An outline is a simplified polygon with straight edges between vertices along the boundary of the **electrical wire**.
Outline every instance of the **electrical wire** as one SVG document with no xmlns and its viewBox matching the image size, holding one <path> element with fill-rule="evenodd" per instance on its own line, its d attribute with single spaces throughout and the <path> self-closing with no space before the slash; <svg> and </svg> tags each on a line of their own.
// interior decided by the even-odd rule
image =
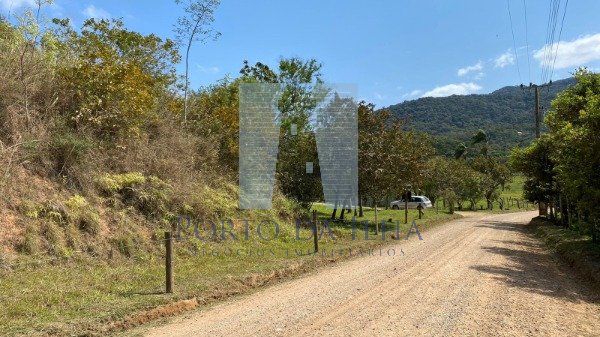
<svg viewBox="0 0 600 337">
<path fill-rule="evenodd" d="M 543 83 L 543 79 L 548 57 L 548 52 L 550 40 L 550 33 L 551 29 L 552 15 L 551 16 L 553 6 L 555 1 L 553 0 L 549 2 L 549 3 L 547 27 L 546 28 L 546 34 L 545 41 L 543 47 L 542 69 L 540 80 Z"/>
<path fill-rule="evenodd" d="M 530 56 L 529 50 L 528 35 L 528 28 L 527 11 L 526 2 L 527 1 L 523 0 L 524 10 L 525 18 L 526 38 L 527 57 L 528 63 L 528 69 L 530 84 L 531 82 L 531 75 Z"/>
<path fill-rule="evenodd" d="M 566 13 L 569 0 L 566 0 L 565 6 L 562 19 L 559 33 L 558 40 L 555 53 L 550 76 L 550 80 L 552 80 L 553 72 L 554 74 L 555 65 L 559 47 L 561 40 L 562 30 L 563 30 Z"/>
<path fill-rule="evenodd" d="M 549 19 L 550 23 L 548 28 L 548 32 L 549 40 L 546 45 L 544 59 L 544 63 L 541 80 L 543 84 L 544 83 L 548 82 L 550 70 L 553 59 L 554 48 L 556 33 L 556 28 L 560 6 L 561 0 L 553 0 L 551 4 L 553 5 L 551 8 L 549 15 Z"/>
<path fill-rule="evenodd" d="M 507 6 L 510 23 L 511 27 L 511 31 L 513 42 L 513 46 L 515 57 L 518 72 L 519 78 L 520 83 L 522 83 L 522 79 L 520 70 L 519 61 L 518 57 L 516 44 L 514 31 L 512 17 L 510 6 L 510 0 L 507 0 Z"/>
</svg>

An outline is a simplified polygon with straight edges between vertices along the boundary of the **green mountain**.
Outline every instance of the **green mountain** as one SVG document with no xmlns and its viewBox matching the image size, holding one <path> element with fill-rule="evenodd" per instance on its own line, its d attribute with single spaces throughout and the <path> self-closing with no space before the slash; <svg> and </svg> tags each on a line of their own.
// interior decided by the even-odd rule
<svg viewBox="0 0 600 337">
<path fill-rule="evenodd" d="M 407 128 L 418 131 L 425 132 L 433 136 L 438 153 L 452 155 L 456 147 L 463 142 L 469 147 L 471 137 L 480 129 L 484 129 L 489 138 L 490 150 L 496 155 L 505 155 L 514 147 L 528 144 L 535 136 L 535 121 L 534 117 L 535 95 L 533 88 L 516 86 L 507 86 L 488 94 L 458 95 L 437 98 L 427 97 L 405 102 L 387 107 L 397 116 L 407 120 Z M 557 94 L 576 82 L 572 77 L 554 82 L 548 87 L 540 88 L 540 103 L 543 113 L 549 110 L 551 100 L 555 98 Z"/>
</svg>

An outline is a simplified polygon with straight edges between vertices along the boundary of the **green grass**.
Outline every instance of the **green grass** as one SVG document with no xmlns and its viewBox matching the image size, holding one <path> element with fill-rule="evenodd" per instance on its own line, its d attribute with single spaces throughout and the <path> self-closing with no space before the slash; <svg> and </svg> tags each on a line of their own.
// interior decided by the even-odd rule
<svg viewBox="0 0 600 337">
<path fill-rule="evenodd" d="M 544 218 L 537 217 L 532 220 L 530 224 L 532 232 L 545 243 L 545 245 L 555 252 L 570 265 L 575 267 L 585 276 L 594 280 L 596 284 L 600 283 L 600 243 L 593 243 L 590 235 L 581 234 L 578 230 L 561 227 Z"/>
<path fill-rule="evenodd" d="M 164 295 L 164 258 L 160 242 L 156 242 L 156 253 L 144 253 L 134 248 L 132 258 L 119 257 L 112 260 L 87 257 L 79 257 L 52 265 L 31 261 L 8 271 L 0 272 L 0 329 L 2 336 L 55 334 L 64 335 L 95 333 L 109 322 L 121 319 L 128 315 L 183 299 L 195 297 L 204 305 L 231 296 L 243 293 L 260 286 L 289 278 L 330 263 L 350 258 L 393 242 L 390 237 L 395 230 L 391 224 L 385 240 L 364 241 L 364 227 L 358 225 L 356 239 L 352 241 L 352 229 L 349 223 L 329 223 L 336 240 L 324 234 L 319 243 L 320 253 L 308 255 L 313 249 L 313 240 L 296 240 L 296 228 L 291 221 L 281 222 L 279 239 L 269 241 L 259 240 L 256 223 L 249 225 L 249 240 L 234 241 L 228 238 L 209 241 L 189 240 L 175 244 L 176 255 L 174 260 L 175 282 L 175 295 Z M 424 230 L 436 224 L 458 216 L 427 210 L 423 219 L 417 221 L 420 231 Z M 380 219 L 403 220 L 403 211 L 383 210 L 378 213 Z M 321 218 L 326 219 L 330 213 L 321 205 L 315 205 Z M 243 239 L 245 230 L 241 224 L 237 224 L 234 234 Z M 274 230 L 262 225 L 262 232 L 265 237 L 274 237 Z M 299 230 L 300 238 L 309 238 L 312 232 L 308 227 Z M 357 220 L 374 219 L 374 210 L 365 209 L 365 217 Z M 409 222 L 419 217 L 414 209 L 409 212 Z M 405 238 L 407 225 L 401 224 L 401 239 Z M 370 239 L 377 238 L 372 226 L 369 232 Z M 230 250 L 234 252 L 240 250 L 241 255 L 229 255 Z M 198 248 L 194 256 L 194 245 Z M 218 252 L 216 257 L 211 252 Z"/>
<path fill-rule="evenodd" d="M 378 208 L 377 215 L 377 221 L 379 224 L 383 220 L 388 221 L 390 218 L 394 224 L 399 220 L 402 224 L 401 228 L 405 229 L 404 223 L 405 215 L 404 209 L 397 210 L 381 208 Z M 424 209 L 421 221 L 425 224 L 434 224 L 440 220 L 446 220 L 450 216 L 446 210 L 437 210 L 434 208 Z M 322 220 L 326 220 L 330 219 L 332 210 L 323 204 L 317 203 L 313 206 L 313 210 L 317 210 L 318 217 Z M 375 212 L 374 208 L 368 207 L 363 207 L 363 217 L 356 217 L 357 221 L 363 222 L 367 220 L 374 224 L 375 220 Z M 419 221 L 417 209 L 408 209 L 408 221 L 410 224 L 414 220 Z M 351 222 L 354 215 L 353 211 L 344 215 L 346 223 Z M 341 210 L 338 210 L 336 216 L 339 220 Z M 372 225 L 372 229 L 374 230 L 374 225 Z"/>
<path fill-rule="evenodd" d="M 505 186 L 504 190 L 500 191 L 500 198 L 505 200 L 505 210 L 500 210 L 500 202 L 497 200 L 493 202 L 493 208 L 492 212 L 496 213 L 503 212 L 517 212 L 519 211 L 534 210 L 538 207 L 530 202 L 525 203 L 523 193 L 523 184 L 525 181 L 525 177 L 521 175 L 516 175 L 512 177 L 511 182 Z M 486 210 L 487 206 L 485 199 L 479 201 L 476 205 L 477 210 Z M 470 206 L 470 202 L 465 202 L 463 207 L 467 208 Z"/>
</svg>

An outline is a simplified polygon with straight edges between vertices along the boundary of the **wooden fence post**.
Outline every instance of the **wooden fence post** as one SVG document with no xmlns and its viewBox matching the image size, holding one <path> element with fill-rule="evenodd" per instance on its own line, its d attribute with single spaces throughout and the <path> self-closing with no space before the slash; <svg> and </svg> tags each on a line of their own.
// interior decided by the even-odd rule
<svg viewBox="0 0 600 337">
<path fill-rule="evenodd" d="M 314 252 L 317 253 L 318 251 L 318 237 L 317 218 L 317 214 L 316 210 L 313 210 L 312 215 L 313 232 L 314 242 Z"/>
<path fill-rule="evenodd" d="M 165 232 L 165 245 L 166 251 L 165 258 L 166 280 L 166 293 L 170 294 L 173 293 L 173 286 L 174 282 L 172 261 L 173 250 L 172 241 L 172 237 L 171 232 Z"/>
</svg>

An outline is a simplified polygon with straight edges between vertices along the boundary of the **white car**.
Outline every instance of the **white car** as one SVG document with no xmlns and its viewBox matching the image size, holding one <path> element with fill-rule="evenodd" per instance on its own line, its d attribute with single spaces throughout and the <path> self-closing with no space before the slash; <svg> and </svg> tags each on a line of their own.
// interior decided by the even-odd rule
<svg viewBox="0 0 600 337">
<path fill-rule="evenodd" d="M 433 207 L 431 202 L 427 197 L 423 196 L 412 196 L 408 201 L 407 205 L 409 209 L 415 209 L 420 205 L 424 208 L 429 208 Z M 390 203 L 391 208 L 396 210 L 400 209 L 404 209 L 405 205 L 405 204 L 404 200 L 398 200 Z"/>
</svg>

